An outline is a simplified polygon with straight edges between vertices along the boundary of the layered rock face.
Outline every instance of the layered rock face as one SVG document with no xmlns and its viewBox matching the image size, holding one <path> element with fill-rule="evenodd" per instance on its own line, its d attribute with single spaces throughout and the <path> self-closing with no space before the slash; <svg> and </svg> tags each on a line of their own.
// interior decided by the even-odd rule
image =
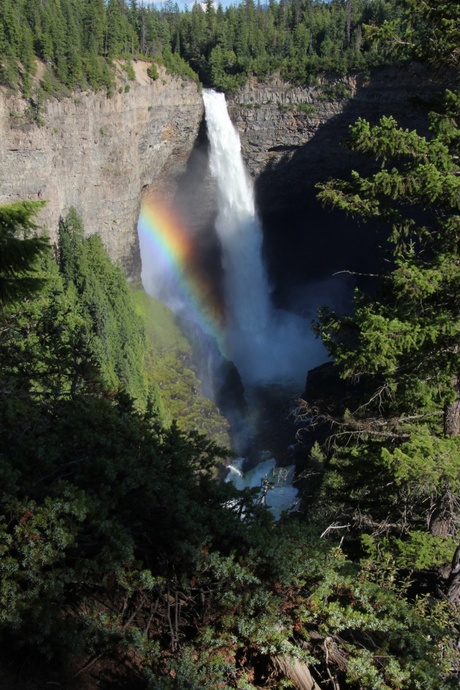
<svg viewBox="0 0 460 690">
<path fill-rule="evenodd" d="M 147 63 L 137 62 L 135 66 L 136 80 L 122 83 L 110 99 L 103 93 L 82 93 L 60 100 L 52 99 L 47 101 L 37 123 L 27 108 L 27 103 L 18 97 L 8 96 L 0 90 L 0 204 L 22 199 L 43 199 L 49 201 L 39 218 L 53 241 L 56 237 L 59 219 L 73 205 L 82 218 L 87 234 L 96 233 L 100 235 L 112 259 L 122 261 L 129 278 L 139 274 L 139 257 L 136 227 L 142 189 L 147 185 L 160 186 L 170 194 L 174 192 L 175 181 L 183 172 L 196 138 L 203 112 L 202 100 L 196 84 L 162 74 L 154 83 L 147 75 Z"/>
<path fill-rule="evenodd" d="M 39 217 L 52 239 L 56 238 L 59 218 L 73 205 L 83 219 L 87 234 L 99 233 L 113 260 L 121 260 L 129 277 L 139 276 L 140 265 L 136 226 L 143 187 L 156 188 L 175 200 L 195 235 L 203 238 L 203 252 L 211 254 L 209 263 L 219 264 L 218 247 L 209 243 L 201 229 L 212 227 L 215 211 L 215 188 L 208 169 L 206 134 L 201 96 L 195 83 L 162 74 L 154 83 L 147 75 L 147 63 L 135 62 L 136 81 L 129 81 L 119 69 L 117 89 L 111 99 L 104 93 L 84 93 L 46 102 L 43 113 L 32 112 L 25 101 L 0 91 L 0 204 L 21 199 L 44 199 L 49 202 Z M 422 68 L 414 65 L 404 72 L 387 69 L 373 75 L 370 81 L 361 76 L 321 82 L 312 87 L 298 88 L 274 78 L 265 84 L 253 80 L 229 101 L 229 111 L 241 137 L 244 158 L 256 185 L 256 196 L 266 234 L 265 248 L 275 292 L 281 293 L 288 274 L 291 282 L 300 284 L 344 268 L 356 270 L 374 251 L 374 245 L 356 234 L 356 228 L 338 215 L 323 213 L 315 200 L 315 182 L 331 176 L 342 176 L 363 163 L 344 147 L 349 125 L 360 116 L 375 122 L 382 114 L 394 114 L 404 126 L 422 128 L 425 121 L 424 114 L 414 103 L 422 92 L 425 100 L 441 88 L 430 81 Z"/>
<path fill-rule="evenodd" d="M 418 128 L 424 124 L 419 101 L 428 100 L 441 89 L 440 83 L 429 77 L 425 68 L 418 63 L 402 68 L 384 68 L 373 73 L 372 78 L 358 75 L 335 79 L 318 79 L 313 87 L 295 87 L 277 78 L 262 83 L 253 79 L 235 96 L 230 99 L 229 112 L 240 134 L 243 152 L 249 170 L 254 178 L 272 171 L 281 175 L 281 167 L 293 162 L 302 164 L 301 178 L 314 173 L 315 180 L 338 167 L 346 168 L 349 163 L 346 149 L 343 145 L 347 138 L 349 126 L 360 116 L 374 122 L 383 115 L 393 115 L 405 128 Z M 275 206 L 280 197 L 271 195 L 270 199 Z"/>
<path fill-rule="evenodd" d="M 304 299 L 304 283 L 317 282 L 320 303 L 330 303 L 323 283 L 339 271 L 362 272 L 377 269 L 381 254 L 382 238 L 371 225 L 360 226 L 342 213 L 322 209 L 316 198 L 315 184 L 330 177 L 347 177 L 353 169 L 365 173 L 372 171 L 372 161 L 349 151 L 346 146 L 350 125 L 361 116 L 375 124 L 382 115 L 393 115 L 401 126 L 424 132 L 427 124 L 426 116 L 428 104 L 442 89 L 442 84 L 432 78 L 421 65 L 414 64 L 403 68 L 386 68 L 373 72 L 371 80 L 361 75 L 334 80 L 319 80 L 313 87 L 299 88 L 275 79 L 267 83 L 250 82 L 229 104 L 230 114 L 240 133 L 243 154 L 256 185 L 256 198 L 265 231 L 265 250 L 275 298 L 283 306 L 298 306 L 305 312 L 313 315 L 318 304 L 311 288 Z M 334 302 L 354 287 L 342 272 L 342 278 L 330 281 Z"/>
</svg>

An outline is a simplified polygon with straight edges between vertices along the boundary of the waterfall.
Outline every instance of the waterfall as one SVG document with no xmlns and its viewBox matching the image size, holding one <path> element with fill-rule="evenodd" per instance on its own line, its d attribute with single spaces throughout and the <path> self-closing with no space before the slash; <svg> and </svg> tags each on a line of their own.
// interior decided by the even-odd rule
<svg viewBox="0 0 460 690">
<path fill-rule="evenodd" d="M 214 228 L 193 226 L 193 211 L 189 218 L 187 208 L 182 206 L 180 211 L 154 191 L 143 199 L 138 225 L 142 265 L 142 281 L 147 292 L 162 301 L 181 318 L 182 322 L 197 328 L 197 343 L 203 333 L 202 345 L 195 345 L 201 353 L 210 347 L 236 366 L 247 393 L 261 384 L 293 385 L 298 392 L 303 387 L 307 370 L 324 360 L 324 352 L 312 335 L 308 321 L 295 313 L 273 308 L 271 300 L 271 291 L 263 258 L 263 229 L 257 214 L 252 183 L 243 163 L 239 136 L 229 117 L 224 95 L 205 89 L 204 98 L 208 136 L 210 144 L 210 169 L 216 180 L 218 213 Z M 203 259 L 200 247 L 216 244 L 216 235 L 220 246 L 211 263 Z M 222 265 L 216 270 L 218 256 Z"/>
<path fill-rule="evenodd" d="M 205 107 L 209 141 L 211 146 L 210 163 L 211 172 L 216 179 L 218 194 L 218 216 L 216 222 L 216 229 L 222 248 L 226 303 L 231 328 L 241 333 L 258 334 L 268 329 L 270 320 L 270 291 L 265 269 L 262 259 L 262 229 L 255 210 L 253 188 L 245 169 L 241 154 L 240 140 L 228 114 L 224 94 L 205 89 L 203 96 Z"/>
<path fill-rule="evenodd" d="M 240 140 L 228 114 L 224 94 L 205 89 L 203 95 L 210 150 L 210 169 L 217 182 L 218 208 L 216 230 L 221 244 L 227 321 L 224 355 L 235 363 L 246 385 L 274 382 L 302 384 L 307 370 L 311 364 L 311 349 L 309 357 L 307 342 L 312 340 L 309 326 L 297 315 L 273 309 L 270 297 L 270 288 L 263 259 L 263 234 L 261 224 L 256 212 L 253 187 L 242 158 Z"/>
<path fill-rule="evenodd" d="M 259 425 L 279 423 L 281 414 L 273 417 L 273 406 L 266 402 L 301 392 L 308 369 L 324 361 L 324 351 L 314 341 L 308 321 L 297 313 L 274 308 L 263 256 L 263 229 L 257 214 L 252 183 L 243 163 L 239 136 L 229 117 L 224 95 L 205 89 L 204 100 L 210 153 L 209 158 L 211 173 L 216 179 L 218 211 L 215 226 L 194 223 L 193 208 L 161 197 L 159 190 L 152 190 L 143 198 L 138 227 L 142 267 L 142 281 L 146 291 L 163 302 L 179 316 L 181 325 L 192 339 L 203 389 L 217 400 L 231 422 L 234 447 L 243 454 L 251 447 L 257 452 Z M 277 468 L 275 459 L 271 454 L 269 459 L 246 471 L 234 464 L 229 467 L 229 476 L 239 487 L 264 485 L 261 498 L 276 516 L 292 505 L 297 493 L 292 484 L 294 468 Z M 183 185 L 189 193 L 192 187 L 198 204 L 202 190 L 209 188 L 204 175 L 191 186 Z M 201 248 L 211 246 L 217 251 L 204 258 Z M 248 415 L 244 395 L 251 404 Z M 279 384 L 268 391 L 265 384 Z M 241 380 L 229 362 L 237 367 Z M 276 432 L 276 447 L 280 437 Z"/>
</svg>

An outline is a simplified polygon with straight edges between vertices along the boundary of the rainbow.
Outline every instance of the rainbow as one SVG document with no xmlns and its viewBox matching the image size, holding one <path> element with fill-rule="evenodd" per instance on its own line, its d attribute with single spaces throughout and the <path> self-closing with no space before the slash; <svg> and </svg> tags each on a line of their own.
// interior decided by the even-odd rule
<svg viewBox="0 0 460 690">
<path fill-rule="evenodd" d="M 162 201 L 151 197 L 145 197 L 142 203 L 138 226 L 139 239 L 144 263 L 148 262 L 159 267 L 173 279 L 180 296 L 183 312 L 191 320 L 196 322 L 221 345 L 223 341 L 225 320 L 224 309 L 217 289 L 208 276 L 199 268 L 192 239 L 185 225 L 174 210 Z"/>
</svg>

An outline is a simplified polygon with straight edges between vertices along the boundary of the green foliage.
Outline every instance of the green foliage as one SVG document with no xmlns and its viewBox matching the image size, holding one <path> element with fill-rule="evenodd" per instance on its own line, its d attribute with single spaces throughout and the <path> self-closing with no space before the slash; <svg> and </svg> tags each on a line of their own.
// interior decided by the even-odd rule
<svg viewBox="0 0 460 690">
<path fill-rule="evenodd" d="M 0 496 L 0 665 L 21 663 L 29 677 L 53 679 L 65 686 L 81 677 L 82 688 L 88 685 L 87 667 L 100 681 L 120 669 L 121 681 L 140 688 L 228 688 L 287 687 L 294 664 L 313 677 L 319 686 L 327 688 L 331 677 L 343 688 L 405 690 L 446 690 L 455 686 L 456 634 L 447 603 L 424 599 L 411 603 L 405 583 L 396 583 L 394 568 L 375 555 L 358 566 L 300 520 L 287 518 L 276 525 L 264 506 L 255 505 L 251 491 L 242 492 L 214 478 L 216 465 L 229 452 L 195 431 L 183 434 L 176 425 L 163 426 L 149 404 L 142 410 L 125 391 L 114 392 L 111 376 L 117 376 L 125 390 L 136 382 L 135 371 L 122 369 L 142 332 L 132 314 L 131 296 L 116 267 L 110 265 L 97 237 L 85 239 L 80 219 L 73 209 L 60 226 L 58 266 L 50 257 L 43 257 L 41 271 L 48 276 L 40 291 L 23 302 L 6 305 L 0 335 L 0 471 L 2 490 Z M 158 351 L 175 343 L 183 357 L 184 338 L 158 308 L 144 323 L 155 333 Z M 416 536 L 399 546 L 401 559 L 409 559 L 420 540 Z M 140 313 L 150 314 L 153 301 L 139 291 L 135 293 Z M 325 457 L 315 445 L 311 460 L 321 465 Z M 149 376 L 155 372 L 155 352 L 152 348 Z M 130 341 L 128 327 L 138 335 Z"/>
<path fill-rule="evenodd" d="M 449 562 L 460 530 L 459 487 L 460 450 L 458 314 L 460 215 L 458 167 L 459 140 L 458 93 L 448 90 L 437 110 L 429 115 L 430 133 L 428 137 L 400 128 L 392 117 L 385 117 L 374 127 L 361 118 L 351 128 L 351 149 L 373 156 L 381 165 L 374 174 L 365 177 L 353 171 L 349 180 L 330 181 L 319 186 L 321 200 L 361 220 L 377 219 L 387 235 L 386 270 L 376 277 L 376 288 L 369 294 L 356 290 L 353 314 L 342 316 L 322 308 L 316 327 L 343 378 L 356 383 L 350 408 L 342 415 L 325 417 L 335 425 L 329 439 L 330 451 L 321 495 L 331 514 L 346 516 L 353 532 L 368 532 L 376 549 L 391 553 L 399 567 L 414 569 L 433 568 Z"/>
<path fill-rule="evenodd" d="M 354 173 L 350 182 L 329 183 L 322 185 L 320 199 L 364 219 L 376 217 L 388 227 L 390 248 L 393 269 L 381 278 L 381 290 L 377 299 L 369 299 L 364 295 L 357 295 L 355 316 L 339 319 L 325 311 L 322 318 L 325 341 L 346 375 L 383 374 L 392 391 L 397 384 L 409 396 L 409 387 L 417 399 L 430 394 L 435 404 L 447 402 L 452 391 L 451 378 L 457 374 L 459 363 L 456 354 L 456 291 L 459 279 L 457 257 L 458 234 L 460 226 L 459 212 L 460 184 L 456 175 L 458 131 L 456 122 L 448 114 L 444 117 L 432 115 L 432 139 L 399 128 L 393 118 L 382 118 L 379 125 L 373 127 L 360 119 L 351 130 L 354 149 L 372 154 L 382 161 L 381 169 L 368 179 Z M 423 366 L 432 371 L 435 361 L 437 382 L 424 386 Z M 454 99 L 454 93 L 448 92 L 448 100 Z M 422 224 L 419 220 L 421 210 L 424 214 Z M 346 330 L 347 342 L 341 345 Z M 349 346 L 353 341 L 354 351 Z"/>
<path fill-rule="evenodd" d="M 395 587 L 393 570 L 375 569 L 367 562 L 360 568 L 348 561 L 339 550 L 328 547 L 298 524 L 290 524 L 268 532 L 259 526 L 250 557 L 243 560 L 213 554 L 204 557 L 197 567 L 197 581 L 209 591 L 215 592 L 208 604 L 218 616 L 218 628 L 211 621 L 201 629 L 191 648 L 188 644 L 174 666 L 181 675 L 180 687 L 193 678 L 195 687 L 208 687 L 210 679 L 224 687 L 241 687 L 227 681 L 237 672 L 236 659 L 246 658 L 246 670 L 263 666 L 264 657 L 276 656 L 294 660 L 308 669 L 322 686 L 329 673 L 344 687 L 367 688 L 449 688 L 449 660 L 444 664 L 440 657 L 447 651 L 450 624 L 444 604 L 430 608 L 429 601 L 420 601 L 415 608 L 404 600 L 405 586 Z M 432 636 L 446 635 L 444 649 L 434 666 L 427 659 L 433 660 Z M 257 687 L 258 678 L 240 674 L 242 687 Z M 219 589 L 211 585 L 220 582 Z M 196 663 L 190 665 L 192 656 Z"/>
<path fill-rule="evenodd" d="M 159 74 L 157 66 L 155 63 L 151 63 L 147 69 L 147 73 L 150 78 L 155 81 L 159 78 Z"/>
<path fill-rule="evenodd" d="M 59 231 L 59 257 L 60 269 L 65 279 L 67 287 L 73 286 L 77 293 L 91 351 L 100 369 L 105 385 L 111 390 L 123 389 L 135 400 L 140 407 L 145 408 L 149 395 L 146 372 L 144 365 L 145 341 L 142 323 L 135 313 L 132 297 L 120 266 L 112 265 L 103 247 L 99 237 L 94 236 L 84 239 L 81 221 L 75 211 L 71 209 L 66 219 L 61 221 Z"/>
<path fill-rule="evenodd" d="M 85 2 L 78 0 L 54 0 L 50 4 L 35 0 L 2 0 L 0 31 L 0 78 L 3 83 L 28 95 L 34 91 L 35 57 L 46 63 L 48 74 L 44 92 L 59 95 L 59 84 L 71 89 L 87 88 L 113 90 L 112 59 L 120 59 L 129 71 L 132 58 L 162 59 L 168 72 L 230 92 L 238 89 L 253 74 L 262 79 L 278 71 L 287 79 L 298 84 L 310 83 L 313 75 L 327 73 L 343 76 L 351 71 L 366 70 L 391 58 L 381 39 L 391 20 L 392 34 L 404 32 L 406 25 L 397 0 L 354 0 L 350 3 L 303 0 L 271 3 L 266 7 L 249 2 L 226 8 L 211 6 L 204 11 L 198 4 L 184 11 L 170 3 L 160 9 L 154 4 L 146 5 L 120 0 Z"/>
<path fill-rule="evenodd" d="M 199 81 L 198 76 L 184 59 L 178 54 L 172 52 L 169 46 L 166 46 L 163 51 L 162 55 L 165 68 L 168 73 L 198 82 Z"/>
<path fill-rule="evenodd" d="M 193 371 L 191 346 L 181 331 L 174 316 L 167 307 L 141 290 L 134 290 L 133 295 L 137 313 L 141 316 L 145 328 L 147 348 L 146 362 L 149 379 L 161 393 L 156 402 L 160 407 L 165 424 L 175 419 L 179 429 L 187 433 L 198 429 L 221 445 L 230 446 L 228 423 L 220 414 L 214 403 L 200 394 L 201 384 Z"/>
<path fill-rule="evenodd" d="M 388 232 L 388 268 L 372 294 L 357 293 L 353 315 L 340 316 L 324 309 L 317 327 L 343 376 L 359 381 L 342 416 L 323 415 L 332 429 L 327 446 L 310 450 L 311 467 L 324 478 L 321 510 L 334 518 L 326 539 L 300 518 L 285 518 L 276 525 L 263 506 L 254 505 L 252 495 L 215 480 L 216 464 L 229 453 L 195 431 L 199 421 L 214 414 L 192 391 L 200 386 L 188 364 L 188 348 L 168 313 L 138 290 L 135 294 L 138 315 L 120 269 L 111 265 L 98 238 L 85 238 L 80 219 L 73 209 L 60 224 L 58 266 L 40 243 L 17 242 L 17 230 L 34 230 L 35 206 L 6 207 L 0 281 L 12 275 L 18 286 L 3 299 L 0 335 L 0 658 L 3 668 L 20 660 L 25 677 L 55 678 L 62 686 L 100 681 L 160 689 L 288 687 L 298 669 L 319 686 L 359 690 L 448 690 L 458 686 L 458 622 L 449 601 L 417 592 L 417 571 L 446 564 L 459 531 L 458 336 L 459 278 L 458 95 L 448 91 L 443 108 L 430 116 L 431 136 L 401 130 L 391 117 L 373 127 L 360 120 L 352 130 L 353 147 L 377 158 L 382 167 L 367 179 L 355 173 L 349 181 L 324 184 L 321 198 L 361 219 L 379 218 Z M 48 23 L 37 44 L 59 77 L 74 85 L 85 79 L 85 49 L 100 60 L 106 28 L 112 55 L 134 43 L 133 26 L 144 54 L 164 54 L 173 67 L 181 49 L 193 55 L 193 66 L 208 75 L 212 46 L 218 78 L 237 77 L 280 64 L 280 56 L 311 52 L 318 31 L 302 19 L 315 20 L 324 35 L 316 47 L 322 67 L 334 65 L 358 39 L 356 17 L 388 19 L 394 4 L 382 3 L 271 3 L 266 11 L 249 2 L 242 8 L 196 8 L 182 15 L 171 3 L 161 11 L 119 3 L 87 3 L 85 33 L 76 19 L 80 6 L 65 2 L 39 5 Z M 22 5 L 0 0 L 4 22 L 0 31 L 0 47 L 15 65 L 21 44 Z M 360 563 L 332 545 L 344 534 L 333 529 L 349 524 L 346 549 L 355 556 L 359 534 L 368 557 Z M 190 408 L 190 418 L 162 426 L 159 387 L 170 410 Z M 67 26 L 83 59 L 64 40 Z M 210 435 L 216 438 L 215 420 L 209 422 Z M 85 676 L 85 666 L 98 677 Z M 29 277 L 40 281 L 27 288 Z"/>
<path fill-rule="evenodd" d="M 43 284 L 42 278 L 37 275 L 37 260 L 45 251 L 48 246 L 47 239 L 39 236 L 31 237 L 31 234 L 37 231 L 38 227 L 34 221 L 34 217 L 45 202 L 36 202 L 24 201 L 8 205 L 0 206 L 0 305 L 3 306 L 7 303 L 13 302 L 37 292 Z"/>
<path fill-rule="evenodd" d="M 457 3 L 448 1 L 426 0 L 422 3 L 412 0 L 404 0 L 401 11 L 397 17 L 390 17 L 386 18 L 380 28 L 373 27 L 373 31 L 379 40 L 391 45 L 396 53 L 407 55 L 409 50 L 418 58 L 429 61 L 438 67 L 444 67 L 449 66 L 458 67 L 459 63 L 458 47 L 460 43 L 460 33 L 459 29 L 460 11 Z"/>
<path fill-rule="evenodd" d="M 211 82 L 216 88 L 224 92 L 231 93 L 237 91 L 245 82 L 248 74 L 241 70 L 241 66 L 238 64 L 236 54 L 232 51 L 226 51 L 222 50 L 221 46 L 217 45 L 210 53 L 208 65 Z"/>
<path fill-rule="evenodd" d="M 133 65 L 131 60 L 127 60 L 122 63 L 122 67 L 126 74 L 129 80 L 135 81 L 135 73 Z"/>
<path fill-rule="evenodd" d="M 129 356 L 129 346 L 142 361 L 143 351 L 136 352 L 131 337 L 139 318 L 125 313 L 132 306 L 131 295 L 117 268 L 111 266 L 97 239 L 85 240 L 80 220 L 73 209 L 60 228 L 60 271 L 50 257 L 42 262 L 41 274 L 47 276 L 40 293 L 23 303 L 5 305 L 0 341 L 1 372 L 0 379 L 0 474 L 2 478 L 0 533 L 1 608 L 0 637 L 9 639 L 5 651 L 34 648 L 53 659 L 62 654 L 92 654 L 109 649 L 112 656 L 121 644 L 149 655 L 153 645 L 140 629 L 127 629 L 115 609 L 110 592 L 124 592 L 127 601 L 143 599 L 156 587 L 161 599 L 165 590 L 160 574 L 169 572 L 188 555 L 185 563 L 207 539 L 208 529 L 234 490 L 209 482 L 217 458 L 227 453 L 197 433 L 187 437 L 180 434 L 174 424 L 167 430 L 159 426 L 154 416 L 135 412 L 133 402 L 125 393 L 112 396 L 107 370 L 110 365 L 115 372 Z M 4 212 L 14 226 L 25 213 L 22 225 L 32 227 L 32 215 L 37 207 L 15 205 Z M 126 388 L 132 388 L 134 369 L 120 372 Z M 98 292 L 103 279 L 111 296 L 106 302 Z M 101 347 L 115 362 L 98 360 Z M 239 519 L 225 508 L 224 516 L 234 523 Z M 123 349 L 110 341 L 118 335 Z M 18 248 L 16 255 L 22 259 L 27 252 Z M 136 335 L 144 337 L 138 323 Z M 225 531 L 221 515 L 219 528 Z"/>
<path fill-rule="evenodd" d="M 399 568 L 407 568 L 419 570 L 433 570 L 437 567 L 442 566 L 450 561 L 457 545 L 456 541 L 452 536 L 446 535 L 433 535 L 421 531 L 413 530 L 409 535 L 407 541 L 394 539 L 394 547 L 396 551 L 396 562 Z"/>
<path fill-rule="evenodd" d="M 308 116 L 313 116 L 316 112 L 316 107 L 310 104 L 306 103 L 302 103 L 297 106 L 298 111 L 303 113 Z"/>
</svg>

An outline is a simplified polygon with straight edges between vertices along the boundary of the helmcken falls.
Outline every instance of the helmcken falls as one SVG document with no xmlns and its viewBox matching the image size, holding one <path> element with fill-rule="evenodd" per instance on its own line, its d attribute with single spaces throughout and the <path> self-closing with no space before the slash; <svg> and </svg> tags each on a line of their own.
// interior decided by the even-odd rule
<svg viewBox="0 0 460 690">
<path fill-rule="evenodd" d="M 296 490 L 292 486 L 294 468 L 288 448 L 295 438 L 292 426 L 286 433 L 285 416 L 281 411 L 288 397 L 297 397 L 302 393 L 307 370 L 325 358 L 311 333 L 309 321 L 295 313 L 274 308 L 271 298 L 271 291 L 263 256 L 263 229 L 257 214 L 252 181 L 244 167 L 239 136 L 229 117 L 224 95 L 206 89 L 203 95 L 209 147 L 209 169 L 216 182 L 210 187 L 217 192 L 217 204 L 203 196 L 203 204 L 218 207 L 212 228 L 198 228 L 182 204 L 180 211 L 153 191 L 143 202 L 138 228 L 142 262 L 142 280 L 146 291 L 163 302 L 179 316 L 184 329 L 193 342 L 199 376 L 204 390 L 221 403 L 231 424 L 234 450 L 242 456 L 232 464 L 228 477 L 241 487 L 249 486 L 271 487 L 266 502 L 277 516 L 296 501 Z M 220 392 L 229 384 L 217 374 L 221 362 L 226 360 L 235 366 L 241 379 L 248 408 L 246 413 L 238 401 Z M 219 261 L 205 263 L 200 253 L 203 239 L 212 241 L 218 248 Z M 277 467 L 277 460 L 283 456 L 283 467 Z M 216 281 L 216 262 L 219 269 Z M 209 190 L 209 183 L 202 188 Z"/>
<path fill-rule="evenodd" d="M 198 324 L 204 333 L 213 339 L 222 356 L 236 365 L 248 396 L 255 387 L 276 383 L 289 386 L 301 392 L 308 369 L 324 358 L 311 334 L 309 322 L 297 314 L 273 308 L 271 298 L 271 292 L 263 257 L 263 230 L 256 211 L 253 186 L 243 162 L 239 136 L 229 117 L 224 94 L 205 89 L 203 96 L 208 137 L 210 146 L 209 165 L 217 186 L 217 214 L 215 230 L 220 248 L 222 280 L 223 285 L 219 290 L 196 257 L 197 236 L 188 228 L 186 214 L 179 219 L 171 207 L 166 207 L 158 200 L 144 204 L 139 222 L 139 235 L 143 269 L 142 276 L 145 290 L 164 302 L 183 319 Z"/>
<path fill-rule="evenodd" d="M 308 344 L 312 342 L 309 324 L 297 315 L 272 308 L 270 290 L 263 258 L 263 231 L 256 212 L 252 182 L 246 172 L 241 153 L 240 138 L 229 117 L 224 95 L 205 89 L 204 98 L 207 127 L 210 144 L 210 163 L 212 174 L 216 177 L 218 192 L 218 214 L 216 226 L 222 249 L 224 276 L 224 290 L 227 315 L 224 344 L 225 356 L 234 361 L 246 386 L 267 383 L 281 383 L 303 385 L 306 372 L 312 362 Z"/>
<path fill-rule="evenodd" d="M 208 136 L 210 143 L 210 169 L 217 182 L 218 214 L 216 221 L 216 231 L 221 244 L 224 282 L 224 290 L 227 318 L 224 346 L 226 356 L 234 361 L 244 381 L 251 381 L 264 378 L 267 340 L 271 325 L 270 291 L 262 256 L 263 233 L 256 213 L 252 185 L 246 173 L 241 154 L 239 137 L 229 118 L 224 95 L 210 90 L 205 90 L 203 96 L 205 107 Z"/>
</svg>

